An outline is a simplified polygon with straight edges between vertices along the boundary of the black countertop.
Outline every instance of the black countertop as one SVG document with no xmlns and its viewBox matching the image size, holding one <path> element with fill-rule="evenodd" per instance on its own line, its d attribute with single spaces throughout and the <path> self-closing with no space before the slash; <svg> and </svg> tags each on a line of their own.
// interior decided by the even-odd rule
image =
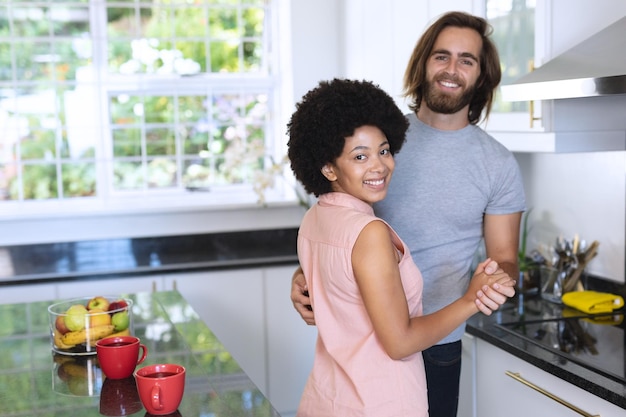
<svg viewBox="0 0 626 417">
<path fill-rule="evenodd" d="M 88 241 L 0 247 L 0 286 L 56 281 L 66 281 L 180 272 L 290 263 L 297 262 L 296 242 L 297 238 L 297 228 L 175 236 Z M 489 317 L 477 314 L 468 323 L 467 332 L 484 340 L 566 381 L 621 407 L 626 409 L 626 382 L 591 366 L 585 366 L 537 343 L 530 337 L 522 337 L 503 324 L 522 322 L 529 319 L 533 311 L 540 311 L 533 318 L 553 319 L 561 317 L 563 309 L 538 297 L 524 299 L 523 295 L 509 302 L 498 312 Z M 584 277 L 585 288 L 619 294 L 626 298 L 626 286 L 591 277 Z M 618 354 L 625 351 L 622 339 L 611 352 Z M 626 362 L 626 357 L 615 358 L 622 363 Z"/>
<path fill-rule="evenodd" d="M 262 230 L 176 236 L 114 239 L 25 245 L 0 246 L 0 286 L 51 281 L 66 281 L 88 277 L 92 279 L 100 277 L 107 278 L 123 276 L 186 271 L 218 269 L 297 262 L 296 240 L 298 228 Z"/>
<path fill-rule="evenodd" d="M 525 300 L 523 296 L 512 300 L 491 316 L 475 315 L 467 323 L 467 332 L 490 343 L 519 358 L 538 367 L 543 370 L 626 410 L 626 335 L 623 311 L 617 311 L 613 314 L 591 316 L 570 308 L 542 300 L 539 296 Z M 569 353 L 560 350 L 566 332 L 571 330 L 570 324 L 578 325 L 583 324 L 586 334 L 590 332 L 595 340 L 591 349 L 600 351 L 592 354 L 581 347 Z M 605 327 L 606 331 L 594 332 L 593 327 Z M 559 340 L 553 344 L 547 342 L 552 337 L 553 341 Z"/>
</svg>

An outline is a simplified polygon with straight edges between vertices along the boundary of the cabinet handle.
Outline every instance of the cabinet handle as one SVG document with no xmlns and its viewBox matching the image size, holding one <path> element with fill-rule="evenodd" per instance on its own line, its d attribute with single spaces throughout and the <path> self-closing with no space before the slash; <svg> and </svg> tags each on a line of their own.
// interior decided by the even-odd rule
<svg viewBox="0 0 626 417">
<path fill-rule="evenodd" d="M 546 396 L 555 401 L 574 411 L 582 416 L 587 417 L 602 417 L 598 414 L 595 415 L 588 413 L 572 404 L 553 394 L 540 387 L 521 377 L 520 373 L 517 373 L 509 371 L 505 371 L 506 375 Z"/>
<path fill-rule="evenodd" d="M 535 117 L 534 114 L 535 110 L 534 107 L 534 103 L 536 103 L 532 100 L 530 101 L 529 102 L 529 108 L 530 124 L 530 128 L 533 128 L 535 123 L 535 121 L 539 121 L 542 120 L 542 117 Z"/>
<path fill-rule="evenodd" d="M 529 103 L 530 129 L 534 127 L 534 123 L 535 121 L 539 121 L 543 118 L 541 117 L 535 117 L 534 115 L 535 111 L 534 104 L 535 104 L 533 100 L 530 100 Z M 534 61 L 535 60 L 531 60 L 529 64 L 529 71 L 531 72 L 535 70 Z"/>
</svg>

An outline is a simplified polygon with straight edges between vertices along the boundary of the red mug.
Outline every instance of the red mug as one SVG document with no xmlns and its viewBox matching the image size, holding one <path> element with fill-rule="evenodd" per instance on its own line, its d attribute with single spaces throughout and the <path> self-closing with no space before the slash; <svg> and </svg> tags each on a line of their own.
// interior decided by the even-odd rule
<svg viewBox="0 0 626 417">
<path fill-rule="evenodd" d="M 137 365 L 143 362 L 146 358 L 148 351 L 147 347 L 141 343 L 139 338 L 132 336 L 114 336 L 98 340 L 96 343 L 96 350 L 100 367 L 107 378 L 116 379 L 123 379 L 132 376 Z"/>
<path fill-rule="evenodd" d="M 185 375 L 186 371 L 183 366 L 174 364 L 157 364 L 153 365 L 149 365 L 135 371 L 135 378 L 140 399 L 149 414 L 156 415 L 164 415 L 174 413 L 178 408 L 182 400 L 185 384 Z"/>
</svg>

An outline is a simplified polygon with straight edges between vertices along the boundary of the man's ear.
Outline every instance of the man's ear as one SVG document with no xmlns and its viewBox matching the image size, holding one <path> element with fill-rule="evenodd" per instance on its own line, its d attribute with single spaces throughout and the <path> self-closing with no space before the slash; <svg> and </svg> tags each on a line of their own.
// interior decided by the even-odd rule
<svg viewBox="0 0 626 417">
<path fill-rule="evenodd" d="M 336 181 L 337 177 L 331 164 L 325 164 L 321 169 L 322 174 L 331 182 Z"/>
</svg>

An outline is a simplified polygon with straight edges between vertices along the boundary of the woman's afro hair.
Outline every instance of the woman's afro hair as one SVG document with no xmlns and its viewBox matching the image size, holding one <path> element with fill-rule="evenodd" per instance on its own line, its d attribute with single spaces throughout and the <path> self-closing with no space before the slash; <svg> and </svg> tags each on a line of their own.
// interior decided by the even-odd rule
<svg viewBox="0 0 626 417">
<path fill-rule="evenodd" d="M 332 191 L 331 184 L 320 171 L 325 164 L 334 162 L 342 153 L 346 137 L 352 136 L 356 128 L 367 125 L 378 127 L 385 135 L 389 143 L 391 155 L 395 155 L 402 147 L 408 127 L 408 122 L 391 97 L 379 87 L 371 82 L 335 78 L 330 81 L 321 81 L 318 86 L 306 93 L 298 104 L 287 126 L 289 136 L 288 145 L 288 155 L 292 170 L 307 192 L 318 196 Z"/>
</svg>

